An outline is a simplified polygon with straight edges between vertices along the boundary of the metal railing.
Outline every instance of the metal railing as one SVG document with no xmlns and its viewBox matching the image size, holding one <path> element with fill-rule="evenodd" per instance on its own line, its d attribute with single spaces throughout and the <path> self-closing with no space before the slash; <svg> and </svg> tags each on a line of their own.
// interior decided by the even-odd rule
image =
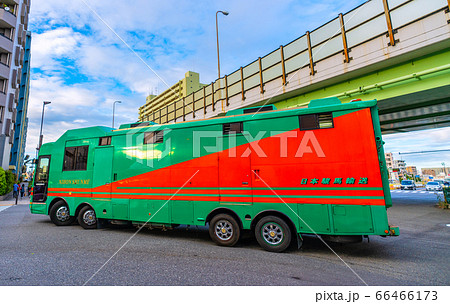
<svg viewBox="0 0 450 304">
<path fill-rule="evenodd" d="M 187 115 L 191 119 L 205 118 L 208 112 L 217 115 L 229 109 L 239 107 L 239 102 L 244 103 L 248 91 L 257 88 L 263 100 L 266 86 L 269 82 L 278 81 L 281 87 L 287 86 L 289 80 L 288 75 L 303 69 L 309 69 L 309 81 L 318 73 L 315 67 L 317 63 L 330 57 L 342 54 L 342 62 L 349 64 L 353 59 L 350 55 L 351 49 L 378 37 L 385 35 L 389 38 L 388 46 L 395 46 L 399 41 L 395 36 L 398 29 L 439 11 L 450 8 L 448 2 L 444 0 L 371 0 L 359 6 L 345 14 L 340 14 L 331 21 L 283 46 L 239 69 L 213 82 L 199 90 L 185 97 L 159 109 L 144 117 L 143 121 L 153 121 L 160 124 L 177 121 L 185 121 Z M 234 105 L 230 102 L 232 98 Z"/>
</svg>

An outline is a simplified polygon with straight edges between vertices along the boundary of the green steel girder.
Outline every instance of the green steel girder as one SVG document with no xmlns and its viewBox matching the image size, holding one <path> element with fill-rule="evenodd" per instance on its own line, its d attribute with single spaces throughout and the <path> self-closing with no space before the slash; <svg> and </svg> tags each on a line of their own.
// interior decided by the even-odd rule
<svg viewBox="0 0 450 304">
<path fill-rule="evenodd" d="M 412 117 L 408 117 L 390 120 L 385 120 L 381 122 L 381 125 L 391 124 L 395 123 L 402 122 L 417 120 L 428 118 L 431 118 L 443 116 L 450 115 L 450 111 L 444 111 L 446 112 L 434 113 L 427 114 L 414 116 Z"/>
<path fill-rule="evenodd" d="M 415 128 L 419 128 L 416 130 L 427 129 L 429 128 L 424 128 L 422 127 L 436 126 L 437 124 L 437 127 L 446 127 L 450 126 L 450 120 L 444 120 L 446 121 L 437 122 L 425 123 L 421 124 L 417 124 L 409 126 L 393 128 L 385 129 L 382 128 L 383 131 L 388 131 L 405 132 L 412 131 L 407 129 Z M 389 133 L 393 133 L 395 132 L 391 132 Z"/>
<path fill-rule="evenodd" d="M 411 60 L 336 84 L 313 90 L 275 103 L 276 108 L 282 108 L 307 105 L 309 100 L 333 96 L 338 96 L 344 103 L 356 98 L 364 100 L 371 99 L 378 99 L 379 112 L 383 133 L 402 132 L 420 128 L 428 128 L 443 127 L 448 125 L 447 121 L 450 117 L 447 105 L 450 105 L 450 87 L 449 83 L 450 75 L 450 48 L 445 48 L 444 50 Z M 443 106 L 428 112 L 422 110 L 439 105 Z M 401 122 L 409 122 L 409 125 L 397 125 Z"/>
<path fill-rule="evenodd" d="M 415 103 L 409 103 L 403 106 L 399 106 L 386 109 L 384 106 L 387 103 L 392 102 L 392 99 L 385 100 L 383 101 L 379 101 L 379 109 L 380 107 L 379 113 L 380 115 L 384 115 L 393 113 L 397 113 L 401 111 L 406 111 L 415 109 L 420 108 L 427 107 L 449 103 L 450 103 L 450 99 L 445 98 L 447 99 L 442 99 L 428 100 Z M 423 91 L 426 92 L 430 92 L 428 91 Z M 400 98 L 403 97 L 402 95 Z"/>
</svg>

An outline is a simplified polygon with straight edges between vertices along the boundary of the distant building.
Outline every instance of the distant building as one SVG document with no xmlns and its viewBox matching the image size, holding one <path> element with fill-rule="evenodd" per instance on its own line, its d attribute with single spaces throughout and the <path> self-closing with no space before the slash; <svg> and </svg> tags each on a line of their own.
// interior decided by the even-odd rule
<svg viewBox="0 0 450 304">
<path fill-rule="evenodd" d="M 445 167 L 445 175 L 444 172 L 444 167 L 439 167 L 441 168 L 422 168 L 421 170 L 423 175 L 427 176 L 440 177 L 448 177 L 450 173 L 450 169 L 447 167 Z"/>
<path fill-rule="evenodd" d="M 414 176 L 418 175 L 418 172 L 416 166 L 408 166 L 406 167 L 406 171 L 408 174 L 412 174 Z"/>
<path fill-rule="evenodd" d="M 391 153 L 385 153 L 386 165 L 388 169 L 390 168 L 391 170 L 394 166 L 393 165 L 394 157 L 393 159 L 393 154 Z"/>
<path fill-rule="evenodd" d="M 147 96 L 145 104 L 139 108 L 139 121 L 146 121 L 151 120 L 151 116 L 152 112 L 156 111 L 170 104 L 187 96 L 206 85 L 199 83 L 199 74 L 195 72 L 188 71 L 183 79 L 179 81 L 168 89 L 158 95 L 151 95 Z"/>
<path fill-rule="evenodd" d="M 406 164 L 404 160 L 394 160 L 394 168 L 400 169 L 399 170 L 399 172 L 403 172 L 402 173 L 406 172 Z"/>
<path fill-rule="evenodd" d="M 389 179 L 392 180 L 397 180 L 401 177 L 405 177 L 403 176 L 408 172 L 406 168 L 406 162 L 403 160 L 395 160 L 392 153 L 385 153 L 386 165 L 388 169 L 389 173 Z M 416 171 L 417 173 L 417 169 L 415 169 Z"/>
<path fill-rule="evenodd" d="M 19 99 L 17 106 L 17 115 L 14 130 L 14 140 L 11 152 L 10 167 L 14 173 L 21 174 L 21 170 L 24 163 L 24 154 L 26 142 L 28 122 L 27 114 L 28 112 L 29 87 L 30 79 L 30 60 L 31 32 L 28 31 L 26 35 L 26 40 L 24 52 L 24 60 L 20 83 Z"/>
</svg>

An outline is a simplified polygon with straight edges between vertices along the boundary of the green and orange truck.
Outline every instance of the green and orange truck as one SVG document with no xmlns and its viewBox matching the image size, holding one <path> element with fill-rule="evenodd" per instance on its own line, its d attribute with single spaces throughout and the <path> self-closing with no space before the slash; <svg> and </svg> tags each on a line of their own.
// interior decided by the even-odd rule
<svg viewBox="0 0 450 304">
<path fill-rule="evenodd" d="M 166 124 L 143 122 L 123 125 L 118 129 L 103 127 L 90 127 L 66 131 L 56 142 L 43 144 L 39 152 L 30 207 L 32 213 L 49 215 L 55 225 L 69 225 L 76 221 L 84 228 L 97 228 L 99 221 L 120 221 L 140 226 L 171 228 L 180 225 L 209 225 L 209 233 L 213 241 L 222 246 L 234 246 L 245 230 L 251 230 L 264 250 L 282 252 L 295 240 L 300 247 L 303 235 L 311 234 L 338 241 L 359 240 L 368 235 L 391 236 L 399 234 L 399 228 L 388 224 L 387 209 L 392 205 L 376 100 L 341 103 L 336 97 L 310 101 L 309 107 L 278 110 L 271 106 L 231 110 L 223 117 Z"/>
</svg>

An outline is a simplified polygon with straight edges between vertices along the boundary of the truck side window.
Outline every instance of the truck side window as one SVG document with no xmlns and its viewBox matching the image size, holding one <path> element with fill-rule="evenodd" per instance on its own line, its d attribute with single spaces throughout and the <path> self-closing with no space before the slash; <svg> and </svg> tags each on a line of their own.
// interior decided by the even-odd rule
<svg viewBox="0 0 450 304">
<path fill-rule="evenodd" d="M 300 130 L 309 130 L 320 129 L 333 128 L 334 126 L 332 113 L 322 113 L 318 114 L 308 114 L 299 116 L 299 120 Z"/>
<path fill-rule="evenodd" d="M 99 146 L 111 145 L 111 136 L 108 136 L 104 137 L 100 137 L 99 140 Z"/>
<path fill-rule="evenodd" d="M 162 129 L 161 131 L 157 131 L 149 132 L 144 133 L 144 144 L 150 144 L 163 143 L 164 139 L 164 132 Z"/>
<path fill-rule="evenodd" d="M 227 123 L 223 124 L 223 135 L 232 134 L 242 133 L 243 131 L 243 123 L 241 122 L 237 122 L 235 123 Z"/>
<path fill-rule="evenodd" d="M 66 147 L 65 150 L 63 167 L 63 171 L 73 171 L 86 170 L 87 168 L 87 162 L 89 146 L 85 145 L 87 146 L 70 147 Z"/>
</svg>

